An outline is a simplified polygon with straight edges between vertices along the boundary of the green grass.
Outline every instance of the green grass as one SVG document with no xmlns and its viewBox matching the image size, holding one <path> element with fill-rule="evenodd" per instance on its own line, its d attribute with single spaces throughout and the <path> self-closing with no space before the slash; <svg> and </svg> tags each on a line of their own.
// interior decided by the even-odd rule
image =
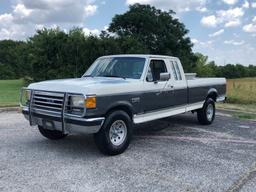
<svg viewBox="0 0 256 192">
<path fill-rule="evenodd" d="M 221 103 L 217 103 L 216 105 L 217 109 L 222 109 L 227 110 L 227 112 L 231 114 L 233 116 L 240 119 L 249 120 L 256 120 L 256 104 L 239 104 Z"/>
<path fill-rule="evenodd" d="M 234 116 L 240 119 L 242 119 L 249 120 L 247 119 L 252 120 L 256 120 L 256 114 L 252 114 L 238 113 L 239 114 L 234 114 Z"/>
<path fill-rule="evenodd" d="M 23 85 L 23 81 L 21 80 L 0 80 L 0 107 L 18 106 L 19 104 L 19 97 L 20 89 Z"/>
<path fill-rule="evenodd" d="M 256 115 L 256 103 L 254 104 L 239 104 L 223 103 L 217 103 L 216 106 L 217 108 L 222 109 L 234 110 L 237 111 L 251 113 L 255 113 Z"/>
</svg>

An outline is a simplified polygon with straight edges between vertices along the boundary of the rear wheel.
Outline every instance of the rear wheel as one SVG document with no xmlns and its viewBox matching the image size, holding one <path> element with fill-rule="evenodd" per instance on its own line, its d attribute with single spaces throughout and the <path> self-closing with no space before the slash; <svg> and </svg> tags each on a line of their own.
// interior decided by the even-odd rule
<svg viewBox="0 0 256 192">
<path fill-rule="evenodd" d="M 38 126 L 39 132 L 45 137 L 52 140 L 58 140 L 66 137 L 67 135 L 68 134 L 64 134 L 60 131 L 54 130 L 50 130 L 46 129 L 41 126 Z"/>
<path fill-rule="evenodd" d="M 109 114 L 106 119 L 100 131 L 94 135 L 95 142 L 100 151 L 105 154 L 110 155 L 116 155 L 121 153 L 125 151 L 129 145 L 131 139 L 132 133 L 132 125 L 131 120 L 129 116 L 126 112 L 118 110 L 119 111 L 114 111 Z"/>
<path fill-rule="evenodd" d="M 208 125 L 212 123 L 215 117 L 215 103 L 213 99 L 209 98 L 205 101 L 203 108 L 198 110 L 197 111 L 197 116 L 199 123 L 204 125 Z"/>
</svg>

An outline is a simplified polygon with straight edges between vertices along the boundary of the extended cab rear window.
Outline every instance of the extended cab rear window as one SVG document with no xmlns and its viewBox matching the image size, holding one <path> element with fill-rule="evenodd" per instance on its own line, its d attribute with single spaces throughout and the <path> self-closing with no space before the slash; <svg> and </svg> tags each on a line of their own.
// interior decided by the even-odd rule
<svg viewBox="0 0 256 192">
<path fill-rule="evenodd" d="M 182 80 L 182 78 L 180 70 L 177 62 L 175 61 L 170 61 L 171 66 L 173 73 L 175 81 L 176 80 Z"/>
</svg>

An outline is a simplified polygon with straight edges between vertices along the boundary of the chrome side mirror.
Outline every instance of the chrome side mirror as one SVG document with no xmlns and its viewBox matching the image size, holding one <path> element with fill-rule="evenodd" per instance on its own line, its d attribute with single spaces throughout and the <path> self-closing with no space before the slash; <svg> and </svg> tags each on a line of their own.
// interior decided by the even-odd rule
<svg viewBox="0 0 256 192">
<path fill-rule="evenodd" d="M 160 73 L 160 81 L 167 81 L 171 78 L 170 73 L 166 72 L 167 73 Z"/>
</svg>

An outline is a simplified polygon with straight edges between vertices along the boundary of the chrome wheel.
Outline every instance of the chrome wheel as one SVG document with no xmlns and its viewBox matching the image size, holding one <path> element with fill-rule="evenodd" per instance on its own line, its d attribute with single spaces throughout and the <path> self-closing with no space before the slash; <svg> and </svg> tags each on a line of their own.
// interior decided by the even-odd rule
<svg viewBox="0 0 256 192">
<path fill-rule="evenodd" d="M 212 104 L 210 104 L 207 106 L 206 113 L 207 119 L 208 121 L 212 121 L 212 120 L 214 113 L 214 108 Z"/>
<path fill-rule="evenodd" d="M 118 146 L 122 144 L 125 140 L 127 135 L 127 127 L 124 121 L 122 120 L 117 120 L 113 122 L 110 128 L 109 132 L 109 136 L 110 140 L 113 145 Z"/>
</svg>

